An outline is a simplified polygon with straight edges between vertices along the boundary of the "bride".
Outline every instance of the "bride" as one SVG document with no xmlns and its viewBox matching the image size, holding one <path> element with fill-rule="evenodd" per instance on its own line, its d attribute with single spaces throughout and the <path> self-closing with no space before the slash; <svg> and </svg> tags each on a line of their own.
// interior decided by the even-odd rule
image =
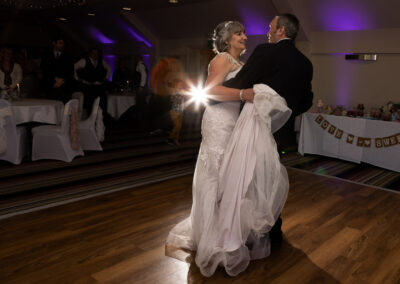
<svg viewBox="0 0 400 284">
<path fill-rule="evenodd" d="M 272 135 L 272 130 L 277 130 L 286 122 L 291 112 L 282 98 L 266 85 L 255 85 L 253 89 L 240 90 L 223 87 L 222 83 L 236 75 L 244 64 L 238 59 L 245 50 L 246 37 L 243 25 L 235 21 L 228 21 L 218 25 L 214 32 L 214 49 L 217 54 L 209 64 L 209 73 L 206 84 L 213 98 L 221 103 L 208 105 L 203 116 L 202 127 L 202 139 L 193 180 L 193 202 L 190 216 L 175 226 L 170 232 L 166 243 L 170 246 L 196 251 L 195 262 L 204 276 L 210 277 L 218 266 L 223 266 L 229 275 L 234 276 L 245 270 L 250 260 L 267 257 L 270 252 L 268 232 L 274 224 L 281 211 L 288 192 L 288 180 L 285 168 L 280 164 L 275 142 Z M 247 101 L 239 118 L 240 100 Z"/>
</svg>

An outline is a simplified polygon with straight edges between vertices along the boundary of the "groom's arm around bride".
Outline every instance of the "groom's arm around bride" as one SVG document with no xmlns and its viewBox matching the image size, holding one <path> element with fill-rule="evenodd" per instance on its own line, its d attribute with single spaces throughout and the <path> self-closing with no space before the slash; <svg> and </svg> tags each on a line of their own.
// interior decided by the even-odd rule
<svg viewBox="0 0 400 284">
<path fill-rule="evenodd" d="M 302 54 L 295 46 L 294 42 L 299 28 L 299 23 L 296 17 L 290 14 L 283 14 L 276 17 L 272 20 L 268 34 L 269 43 L 258 45 L 238 74 L 232 79 L 222 84 L 227 87 L 240 89 L 253 87 L 254 84 L 262 83 L 266 84 L 272 88 L 281 96 L 286 100 L 288 106 L 292 111 L 292 116 L 285 125 L 274 135 L 280 150 L 283 150 L 289 146 L 297 144 L 294 131 L 294 120 L 296 116 L 306 111 L 312 106 L 313 94 L 311 84 L 313 73 L 313 67 L 309 59 Z"/>
</svg>

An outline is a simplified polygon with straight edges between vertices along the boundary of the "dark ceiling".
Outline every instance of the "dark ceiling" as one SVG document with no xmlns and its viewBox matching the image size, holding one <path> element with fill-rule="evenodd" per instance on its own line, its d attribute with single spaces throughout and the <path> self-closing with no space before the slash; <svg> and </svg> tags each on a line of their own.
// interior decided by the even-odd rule
<svg viewBox="0 0 400 284">
<path fill-rule="evenodd" d="M 313 32 L 326 31 L 357 30 L 364 30 L 388 28 L 400 28 L 400 18 L 398 14 L 400 7 L 400 0 L 380 0 L 378 5 L 376 0 L 233 0 L 181 0 L 176 4 L 172 4 L 165 0 L 86 0 L 84 5 L 74 4 L 58 8 L 42 9 L 26 9 L 4 8 L 10 7 L 10 3 L 39 3 L 56 2 L 61 0 L 0 0 L 0 41 L 7 41 L 7 36 L 13 33 L 20 33 L 23 29 L 30 30 L 40 30 L 38 37 L 47 37 L 59 30 L 87 38 L 85 28 L 92 25 L 107 37 L 117 42 L 126 42 L 134 40 L 120 26 L 119 22 L 122 20 L 135 29 L 130 20 L 134 19 L 141 23 L 156 38 L 162 40 L 168 39 L 172 40 L 184 38 L 203 38 L 210 35 L 214 27 L 220 22 L 227 20 L 238 20 L 244 22 L 249 34 L 264 35 L 267 31 L 269 22 L 277 12 L 293 12 L 298 16 L 302 24 L 303 29 L 300 35 L 300 40 L 309 40 Z M 130 12 L 121 13 L 121 8 L 125 6 L 133 8 Z M 68 19 L 64 22 L 60 21 L 60 16 Z M 95 13 L 97 16 L 89 16 L 88 13 Z"/>
</svg>

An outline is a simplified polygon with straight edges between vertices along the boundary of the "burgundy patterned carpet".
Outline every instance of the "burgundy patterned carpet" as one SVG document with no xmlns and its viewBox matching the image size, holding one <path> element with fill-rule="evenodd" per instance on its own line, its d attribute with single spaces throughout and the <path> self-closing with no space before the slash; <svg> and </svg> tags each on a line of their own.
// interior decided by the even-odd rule
<svg viewBox="0 0 400 284">
<path fill-rule="evenodd" d="M 321 175 L 335 177 L 357 183 L 364 184 L 375 187 L 387 189 L 400 192 L 400 173 L 388 170 L 364 163 L 358 164 L 333 158 L 326 157 L 315 155 L 309 155 L 301 156 L 297 151 L 283 156 L 282 162 L 285 166 L 296 169 L 312 172 Z"/>
<path fill-rule="evenodd" d="M 199 127 L 186 127 L 183 132 L 180 146 L 171 146 L 165 143 L 166 133 L 155 136 L 125 128 L 109 129 L 106 133 L 106 141 L 102 143 L 104 152 L 87 152 L 84 157 L 78 157 L 70 163 L 48 160 L 37 161 L 33 162 L 26 158 L 21 165 L 16 166 L 4 161 L 0 161 L 0 218 L 66 203 L 107 193 L 157 182 L 181 176 L 193 174 L 201 137 Z M 288 167 L 368 185 L 400 192 L 400 173 L 389 171 L 366 164 L 357 164 L 336 159 L 313 155 L 300 156 L 296 151 L 282 156 L 282 163 Z"/>
<path fill-rule="evenodd" d="M 20 165 L 13 165 L 4 161 L 0 161 L 0 218 L 49 206 L 65 203 L 111 192 L 153 183 L 181 176 L 193 174 L 200 141 L 200 133 L 198 129 L 186 129 L 181 136 L 181 146 L 170 146 L 165 141 L 167 137 L 165 133 L 153 136 L 148 133 L 139 133 L 126 128 L 109 130 L 106 134 L 106 141 L 102 142 L 103 152 L 86 152 L 85 156 L 76 158 L 70 163 L 51 160 L 43 160 L 32 162 L 28 156 Z"/>
</svg>

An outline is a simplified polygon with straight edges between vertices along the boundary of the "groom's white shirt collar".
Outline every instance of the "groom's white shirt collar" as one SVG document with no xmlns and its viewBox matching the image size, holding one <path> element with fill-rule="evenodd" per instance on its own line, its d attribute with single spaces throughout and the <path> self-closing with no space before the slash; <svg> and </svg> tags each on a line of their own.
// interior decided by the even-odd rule
<svg viewBox="0 0 400 284">
<path fill-rule="evenodd" d="M 279 40 L 275 43 L 279 43 L 280 41 L 287 40 L 292 40 L 289 38 L 283 38 Z"/>
</svg>

